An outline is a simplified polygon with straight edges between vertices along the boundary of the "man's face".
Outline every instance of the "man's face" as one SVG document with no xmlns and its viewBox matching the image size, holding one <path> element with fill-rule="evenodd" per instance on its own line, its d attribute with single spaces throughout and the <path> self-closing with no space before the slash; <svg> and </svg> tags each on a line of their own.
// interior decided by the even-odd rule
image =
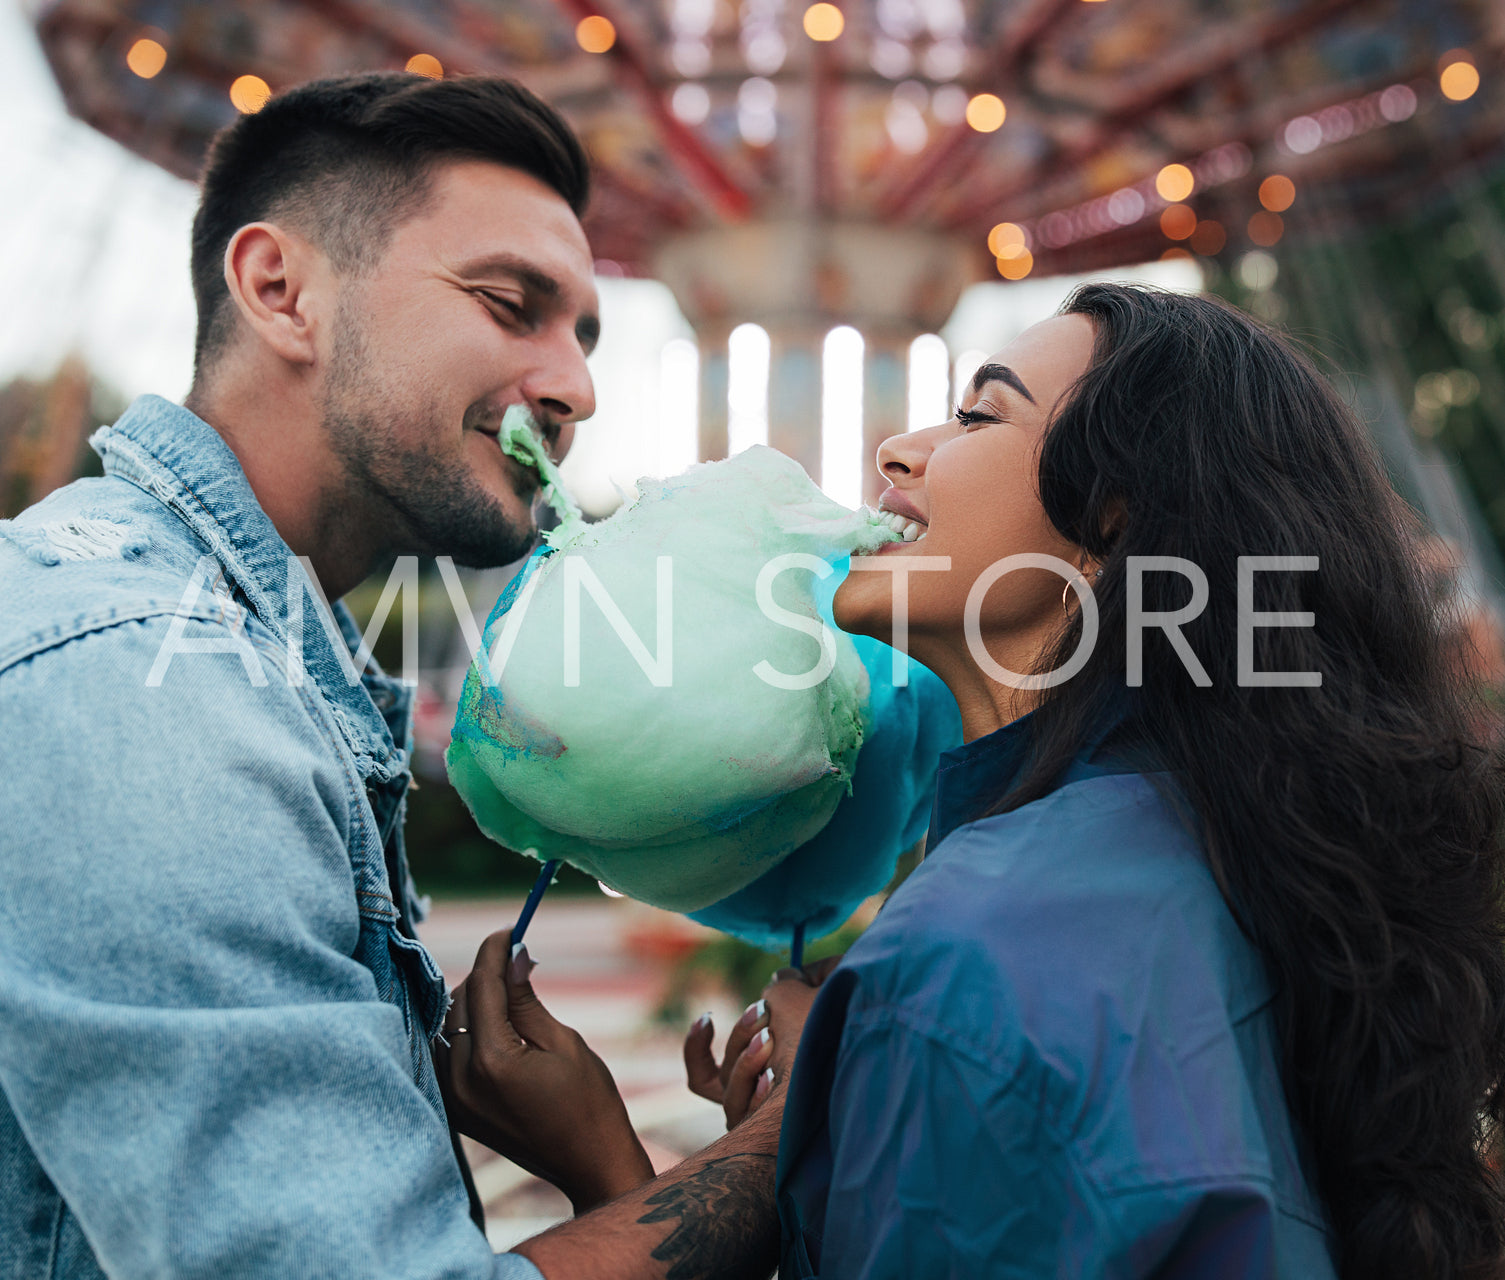
<svg viewBox="0 0 1505 1280">
<path fill-rule="evenodd" d="M 574 423 L 594 412 L 594 388 L 585 362 L 599 331 L 590 249 L 575 215 L 558 193 L 526 174 L 487 162 L 462 160 L 437 167 L 425 209 L 395 227 L 381 260 L 359 277 L 345 279 L 325 355 L 321 408 L 324 426 L 349 484 L 342 506 L 391 525 L 390 549 L 451 556 L 461 565 L 490 566 L 516 559 L 526 551 L 536 532 L 531 506 L 537 476 L 502 452 L 496 438 L 506 409 L 519 403 L 531 409 L 555 458 L 562 458 L 573 438 Z"/>
</svg>

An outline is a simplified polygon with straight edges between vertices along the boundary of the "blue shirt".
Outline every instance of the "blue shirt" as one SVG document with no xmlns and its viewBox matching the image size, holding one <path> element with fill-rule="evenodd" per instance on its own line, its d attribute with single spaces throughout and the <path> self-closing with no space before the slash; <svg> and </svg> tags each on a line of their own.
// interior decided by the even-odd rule
<svg viewBox="0 0 1505 1280">
<path fill-rule="evenodd" d="M 410 690 L 376 671 L 356 672 L 350 657 L 358 638 L 347 612 L 320 613 L 301 568 L 257 502 L 233 453 L 208 425 L 178 406 L 149 396 L 94 438 L 107 476 L 73 483 L 0 528 L 0 1167 L 0 1275 L 19 1278 L 186 1277 L 534 1277 L 538 1270 L 520 1256 L 495 1257 L 471 1220 L 428 1049 L 448 1002 L 441 975 L 409 927 L 418 914 L 400 839 L 410 746 Z M 288 657 L 302 617 L 302 662 Z"/>
<path fill-rule="evenodd" d="M 825 985 L 812 1009 L 791 1081 L 777 1170 L 785 1278 L 1173 1277 L 1333 1279 L 1324 1215 L 1308 1182 L 1282 1090 L 1267 971 L 1229 913 L 1194 838 L 1168 806 L 1153 777 L 1079 759 L 1054 792 L 1009 814 L 972 820 L 1007 789 L 1019 769 L 1027 724 L 1016 723 L 943 756 L 929 856 L 896 893 Z"/>
</svg>

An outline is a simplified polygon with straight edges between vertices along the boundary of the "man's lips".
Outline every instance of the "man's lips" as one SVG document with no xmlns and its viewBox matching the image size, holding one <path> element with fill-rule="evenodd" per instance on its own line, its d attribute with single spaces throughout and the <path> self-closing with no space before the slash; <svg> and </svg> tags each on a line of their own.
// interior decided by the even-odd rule
<svg viewBox="0 0 1505 1280">
<path fill-rule="evenodd" d="M 497 448 L 503 463 L 512 480 L 512 487 L 517 496 L 526 502 L 531 502 L 541 488 L 541 480 L 537 470 L 501 450 L 500 439 L 500 425 L 495 428 L 487 427 L 476 427 L 477 432 L 490 439 Z"/>
</svg>

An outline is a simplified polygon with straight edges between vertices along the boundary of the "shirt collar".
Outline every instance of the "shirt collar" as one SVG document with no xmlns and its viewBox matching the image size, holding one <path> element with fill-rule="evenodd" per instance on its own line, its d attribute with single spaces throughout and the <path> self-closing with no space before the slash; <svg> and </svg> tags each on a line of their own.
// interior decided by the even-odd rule
<svg viewBox="0 0 1505 1280">
<path fill-rule="evenodd" d="M 356 756 L 370 758 L 374 772 L 385 774 L 404 767 L 410 729 L 411 690 L 384 675 L 372 659 L 357 684 L 349 681 L 350 655 L 359 648 L 360 634 L 344 605 L 336 601 L 331 610 L 335 627 L 349 652 L 341 656 L 324 626 L 307 616 L 310 609 L 322 611 L 325 607 L 303 568 L 258 501 L 236 455 L 216 430 L 189 410 L 155 395 L 138 398 L 115 424 L 99 429 L 89 442 L 103 460 L 105 472 L 130 481 L 172 509 L 205 544 L 258 619 L 286 646 L 290 628 L 290 600 L 302 591 L 300 612 L 311 625 L 302 625 L 303 663 L 326 697 L 341 712 L 336 717 Z"/>
<path fill-rule="evenodd" d="M 931 824 L 926 844 L 927 854 L 958 827 L 977 819 L 1012 788 L 1018 780 L 1028 760 L 1037 712 L 1031 712 L 988 734 L 941 754 Z M 1087 737 L 1075 760 L 1056 781 L 1054 789 L 1088 776 L 1109 772 L 1120 772 L 1129 767 L 1127 760 L 1113 758 L 1113 745 L 1105 742 L 1124 723 L 1129 711 L 1126 695 L 1121 691 L 1098 718 L 1096 728 Z"/>
</svg>

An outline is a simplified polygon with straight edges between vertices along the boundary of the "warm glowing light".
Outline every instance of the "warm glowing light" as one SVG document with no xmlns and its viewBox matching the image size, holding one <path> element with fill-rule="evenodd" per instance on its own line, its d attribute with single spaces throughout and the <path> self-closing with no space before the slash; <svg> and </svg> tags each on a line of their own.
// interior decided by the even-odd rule
<svg viewBox="0 0 1505 1280">
<path fill-rule="evenodd" d="M 1284 228 L 1283 220 L 1277 212 L 1261 211 L 1253 214 L 1249 220 L 1247 229 L 1249 238 L 1254 244 L 1263 247 L 1270 247 L 1277 243 L 1283 234 Z"/>
<path fill-rule="evenodd" d="M 843 32 L 845 23 L 844 16 L 838 7 L 831 3 L 816 3 L 806 9 L 803 19 L 803 28 L 809 39 L 820 42 L 828 42 L 836 40 Z"/>
<path fill-rule="evenodd" d="M 439 60 L 431 54 L 419 53 L 412 56 L 407 62 L 405 68 L 409 72 L 428 78 L 437 80 L 443 78 L 443 67 Z"/>
<path fill-rule="evenodd" d="M 1028 276 L 1033 267 L 1033 255 L 1027 250 L 1023 250 L 1016 256 L 1008 258 L 1000 257 L 996 259 L 997 269 L 1003 278 L 1009 280 L 1020 280 Z"/>
<path fill-rule="evenodd" d="M 666 344 L 660 357 L 657 474 L 663 476 L 677 475 L 698 461 L 699 441 L 699 350 L 694 341 L 677 337 Z"/>
<path fill-rule="evenodd" d="M 271 89 L 263 79 L 257 76 L 248 74 L 238 77 L 231 85 L 229 95 L 233 105 L 241 114 L 253 114 L 259 111 L 271 96 Z"/>
<path fill-rule="evenodd" d="M 135 74 L 144 79 L 152 79 L 165 67 L 167 52 L 164 46 L 156 40 L 143 37 L 134 42 L 127 53 L 126 60 L 128 68 Z"/>
<path fill-rule="evenodd" d="M 768 393 L 771 350 L 771 342 L 767 331 L 754 323 L 744 323 L 733 329 L 728 340 L 728 457 L 752 445 L 766 445 L 768 441 Z"/>
<path fill-rule="evenodd" d="M 821 488 L 829 497 L 849 508 L 861 505 L 865 465 L 863 442 L 864 339 L 852 326 L 840 326 L 827 333 L 823 346 L 822 371 L 822 421 Z"/>
<path fill-rule="evenodd" d="M 1189 206 L 1182 204 L 1172 204 L 1162 212 L 1160 220 L 1161 229 L 1168 239 L 1184 240 L 1191 236 L 1197 225 L 1197 216 Z"/>
<path fill-rule="evenodd" d="M 923 334 L 912 341 L 908 354 L 908 406 L 907 429 L 912 432 L 930 427 L 946 420 L 949 406 L 950 356 L 945 341 L 936 334 Z"/>
<path fill-rule="evenodd" d="M 1192 260 L 1192 254 L 1185 248 L 1178 246 L 1174 246 L 1165 250 L 1160 256 L 1160 260 L 1164 261 L 1181 260 Z"/>
<path fill-rule="evenodd" d="M 1258 197 L 1263 208 L 1273 213 L 1281 213 L 1290 208 L 1295 198 L 1295 187 L 1293 182 L 1284 175 L 1275 174 L 1263 179 L 1258 191 Z"/>
<path fill-rule="evenodd" d="M 1162 168 L 1157 175 L 1155 182 L 1157 193 L 1164 199 L 1171 202 L 1183 201 L 1194 191 L 1195 179 L 1190 169 L 1183 164 L 1173 163 Z"/>
<path fill-rule="evenodd" d="M 581 20 L 577 25 L 575 34 L 578 45 L 586 52 L 596 54 L 605 53 L 613 47 L 616 41 L 616 30 L 611 21 L 603 16 L 593 15 Z"/>
<path fill-rule="evenodd" d="M 1203 220 L 1198 223 L 1189 241 L 1191 249 L 1196 253 L 1203 256 L 1214 256 L 1224 248 L 1227 238 L 1226 232 L 1222 224 L 1214 220 Z"/>
<path fill-rule="evenodd" d="M 1462 101 L 1468 99 L 1479 89 L 1480 77 L 1476 68 L 1468 62 L 1459 60 L 1450 64 L 1442 70 L 1439 79 L 1440 88 L 1444 96 L 1453 101 Z"/>
<path fill-rule="evenodd" d="M 987 243 L 989 251 L 996 257 L 1007 256 L 1004 251 L 1011 248 L 1021 249 L 1025 247 L 1026 237 L 1022 228 L 1010 222 L 1001 222 L 993 227 L 989 233 Z"/>
<path fill-rule="evenodd" d="M 986 133 L 995 131 L 1001 127 L 1006 117 L 1006 106 L 1000 98 L 990 93 L 980 93 L 975 95 L 968 101 L 965 116 L 968 125 L 976 131 Z"/>
</svg>

